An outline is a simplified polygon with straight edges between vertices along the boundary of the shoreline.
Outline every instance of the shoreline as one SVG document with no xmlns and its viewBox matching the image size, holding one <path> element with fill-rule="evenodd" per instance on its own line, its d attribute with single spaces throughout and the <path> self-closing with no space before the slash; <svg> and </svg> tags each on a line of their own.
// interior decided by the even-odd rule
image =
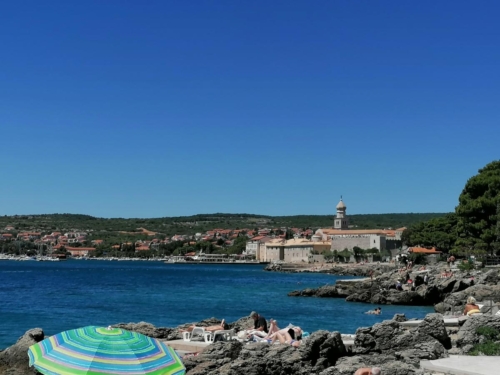
<svg viewBox="0 0 500 375">
<path fill-rule="evenodd" d="M 470 317 L 462 324 L 451 327 L 446 325 L 445 317 L 440 314 L 429 313 L 413 325 L 403 314 L 397 314 L 390 319 L 367 327 L 358 327 L 355 335 L 343 334 L 337 331 L 318 330 L 312 332 L 295 348 L 285 343 L 273 345 L 235 339 L 234 333 L 247 329 L 252 322 L 250 317 L 246 316 L 228 324 L 233 334 L 230 338 L 216 342 L 194 341 L 189 345 L 182 338 L 182 332 L 191 322 L 173 328 L 159 327 L 147 322 L 131 323 L 116 323 L 112 327 L 124 329 L 158 339 L 178 351 L 188 374 L 211 374 L 224 373 L 230 368 L 240 368 L 238 374 L 251 373 L 265 375 L 271 371 L 298 375 L 306 373 L 312 374 L 329 373 L 351 374 L 361 367 L 381 367 L 384 374 L 422 375 L 424 370 L 431 369 L 428 375 L 436 373 L 428 366 L 430 360 L 446 359 L 454 355 L 460 355 L 473 369 L 472 361 L 484 360 L 474 356 L 475 345 L 484 341 L 484 336 L 477 328 L 486 326 L 492 328 L 500 326 L 500 317 L 490 317 L 486 316 Z M 26 353 L 29 347 L 47 338 L 41 328 L 35 328 L 27 331 L 11 346 L 0 351 L 0 371 L 21 375 L 32 373 Z M 220 325 L 220 319 L 210 318 L 194 323 L 198 327 Z M 294 356 L 293 364 L 299 361 L 298 367 L 290 365 L 290 356 Z M 447 368 L 455 369 L 459 368 L 448 364 Z M 459 375 L 463 372 L 446 372 Z M 321 352 L 314 348 L 322 348 Z"/>
</svg>

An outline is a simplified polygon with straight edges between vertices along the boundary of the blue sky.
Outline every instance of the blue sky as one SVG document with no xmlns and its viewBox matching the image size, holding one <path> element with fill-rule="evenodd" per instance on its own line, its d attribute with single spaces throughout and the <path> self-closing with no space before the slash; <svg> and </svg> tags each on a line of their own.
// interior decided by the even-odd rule
<svg viewBox="0 0 500 375">
<path fill-rule="evenodd" d="M 123 1 L 47 2 L 19 0 L 0 4 L 0 99 L 1 159 L 0 214 L 80 213 L 101 217 L 164 217 L 218 212 L 278 215 L 332 214 L 341 194 L 350 213 L 453 212 L 465 182 L 487 163 L 499 158 L 500 58 L 497 2 L 375 1 Z"/>
</svg>

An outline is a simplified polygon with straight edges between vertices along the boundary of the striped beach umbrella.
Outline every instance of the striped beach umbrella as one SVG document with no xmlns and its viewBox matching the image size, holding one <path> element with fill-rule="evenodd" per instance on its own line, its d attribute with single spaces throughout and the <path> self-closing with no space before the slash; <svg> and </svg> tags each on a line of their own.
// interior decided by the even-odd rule
<svg viewBox="0 0 500 375">
<path fill-rule="evenodd" d="M 81 328 L 65 331 L 45 339 L 38 343 L 31 346 L 28 350 L 29 364 L 45 375 L 98 375 L 105 374 L 128 375 L 185 375 L 185 368 L 180 359 L 172 348 L 157 340 L 141 334 L 118 328 L 89 326 Z"/>
</svg>

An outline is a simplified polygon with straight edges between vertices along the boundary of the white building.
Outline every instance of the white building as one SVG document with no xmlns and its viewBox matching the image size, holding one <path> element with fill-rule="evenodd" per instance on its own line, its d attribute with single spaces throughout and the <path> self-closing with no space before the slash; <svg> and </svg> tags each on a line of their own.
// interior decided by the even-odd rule
<svg viewBox="0 0 500 375">
<path fill-rule="evenodd" d="M 257 236 L 247 241 L 246 246 L 246 247 L 243 253 L 244 255 L 248 255 L 255 256 L 256 259 L 260 261 L 267 261 L 264 259 L 262 259 L 262 253 L 261 249 L 264 248 L 264 244 L 272 239 L 272 237 L 262 236 Z"/>
<path fill-rule="evenodd" d="M 318 260 L 322 260 L 323 258 L 322 253 L 330 250 L 332 244 L 328 241 L 313 241 L 303 238 L 295 238 L 289 240 L 279 239 L 275 239 L 265 243 L 264 257 L 266 261 L 283 261 L 287 263 L 310 263 L 313 259 Z M 319 259 L 316 255 L 320 255 Z"/>
<path fill-rule="evenodd" d="M 334 227 L 318 229 L 312 237 L 313 241 L 331 241 L 331 251 L 336 250 L 341 251 L 345 249 L 352 251 L 354 247 L 358 247 L 362 249 L 370 249 L 375 248 L 381 251 L 385 250 L 390 243 L 390 248 L 397 246 L 401 246 L 401 235 L 405 228 L 400 228 L 395 230 L 389 229 L 368 229 L 362 230 L 352 229 L 348 229 L 349 220 L 346 214 L 346 206 L 342 198 L 336 206 L 337 214 L 334 220 Z"/>
</svg>

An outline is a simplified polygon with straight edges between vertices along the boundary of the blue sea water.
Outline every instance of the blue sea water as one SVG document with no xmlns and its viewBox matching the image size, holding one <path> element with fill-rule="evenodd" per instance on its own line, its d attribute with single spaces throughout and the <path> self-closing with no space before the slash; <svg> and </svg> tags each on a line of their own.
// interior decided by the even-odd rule
<svg viewBox="0 0 500 375">
<path fill-rule="evenodd" d="M 94 261 L 81 261 L 72 260 L 64 262 L 25 262 L 4 261 L 0 263 L 0 348 L 5 348 L 15 343 L 29 328 L 41 327 L 47 335 L 87 325 L 104 325 L 145 321 L 161 327 L 172 327 L 213 317 L 233 322 L 255 310 L 267 318 L 276 319 L 280 325 L 295 324 L 310 332 L 320 329 L 345 333 L 354 333 L 357 328 L 392 318 L 395 313 L 405 313 L 408 318 L 420 318 L 433 311 L 432 307 L 394 306 L 382 306 L 382 314 L 378 316 L 364 314 L 374 305 L 346 302 L 342 299 L 297 297 L 288 297 L 287 293 L 293 290 L 332 284 L 339 278 L 345 279 L 350 277 L 308 273 L 279 273 L 263 271 L 263 265 L 166 264 L 161 262 Z"/>
</svg>

